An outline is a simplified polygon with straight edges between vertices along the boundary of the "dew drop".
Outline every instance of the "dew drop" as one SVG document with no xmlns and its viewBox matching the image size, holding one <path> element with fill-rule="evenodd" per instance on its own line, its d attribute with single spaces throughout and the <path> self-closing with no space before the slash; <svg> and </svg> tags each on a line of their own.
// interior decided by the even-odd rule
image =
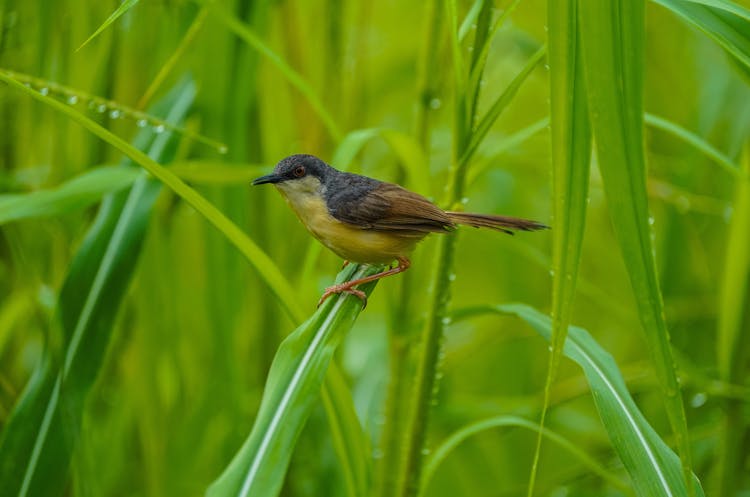
<svg viewBox="0 0 750 497">
<path fill-rule="evenodd" d="M 121 111 L 117 110 L 118 109 L 113 109 L 112 111 L 111 109 L 109 116 L 113 119 L 118 119 L 121 115 Z"/>
<path fill-rule="evenodd" d="M 451 319 L 450 317 L 443 317 L 441 321 L 443 325 L 450 325 L 452 320 Z"/>
<path fill-rule="evenodd" d="M 97 112 L 102 113 L 104 113 L 107 109 L 106 105 L 104 104 L 99 104 L 96 108 Z"/>
<path fill-rule="evenodd" d="M 225 145 L 220 145 L 217 149 L 218 153 L 224 155 L 222 154 L 226 154 L 228 151 L 228 147 Z"/>
<path fill-rule="evenodd" d="M 697 393 L 691 398 L 690 403 L 691 407 L 696 408 L 698 408 L 702 406 L 706 403 L 707 399 L 707 397 L 706 393 L 700 392 L 698 393 Z"/>
<path fill-rule="evenodd" d="M 66 100 L 68 104 L 73 105 L 77 104 L 78 102 L 78 97 L 75 95 L 70 95 Z"/>
<path fill-rule="evenodd" d="M 473 46 L 469 46 L 468 49 L 469 52 L 473 52 L 474 48 Z"/>
<path fill-rule="evenodd" d="M 555 275 L 555 271 L 551 269 L 549 272 L 549 275 L 552 277 L 556 276 Z"/>
<path fill-rule="evenodd" d="M 165 131 L 165 126 L 162 124 L 158 124 L 158 125 L 154 127 L 154 133 L 155 131 L 158 135 L 159 134 Z"/>
<path fill-rule="evenodd" d="M 148 123 L 146 119 L 139 119 L 138 121 L 137 119 L 136 125 L 141 128 L 145 127 Z"/>
<path fill-rule="evenodd" d="M 448 277 L 449 281 L 451 281 L 451 282 L 456 280 L 456 274 L 454 273 L 450 273 Z"/>
<path fill-rule="evenodd" d="M 28 88 L 31 88 L 31 84 L 28 82 L 26 82 L 22 84 L 24 85 L 24 86 Z"/>
<path fill-rule="evenodd" d="M 460 202 L 464 205 L 468 204 L 469 200 L 469 198 L 467 197 L 463 197 Z"/>
<path fill-rule="evenodd" d="M 46 87 L 42 87 L 41 89 L 40 87 L 39 93 L 44 96 L 48 95 L 49 93 L 49 89 Z"/>
<path fill-rule="evenodd" d="M 653 226 L 655 224 L 655 220 L 653 216 L 649 216 L 648 221 L 649 225 Z"/>
<path fill-rule="evenodd" d="M 424 448 L 421 450 L 421 454 L 424 456 L 426 456 L 430 454 L 430 450 L 428 448 Z"/>
<path fill-rule="evenodd" d="M 438 109 L 440 108 L 442 104 L 441 100 L 437 98 L 432 98 L 434 99 L 431 99 L 429 104 L 431 109 Z"/>
</svg>

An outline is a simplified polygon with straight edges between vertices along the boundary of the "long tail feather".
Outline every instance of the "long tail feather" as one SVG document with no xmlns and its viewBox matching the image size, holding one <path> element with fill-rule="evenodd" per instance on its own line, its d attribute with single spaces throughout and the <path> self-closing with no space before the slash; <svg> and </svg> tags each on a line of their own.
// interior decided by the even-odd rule
<svg viewBox="0 0 750 497">
<path fill-rule="evenodd" d="M 549 227 L 541 223 L 531 220 L 511 217 L 461 212 L 445 212 L 454 223 L 480 228 L 488 228 L 497 230 L 513 235 L 513 230 L 528 231 L 532 231 L 544 229 L 548 229 Z"/>
</svg>

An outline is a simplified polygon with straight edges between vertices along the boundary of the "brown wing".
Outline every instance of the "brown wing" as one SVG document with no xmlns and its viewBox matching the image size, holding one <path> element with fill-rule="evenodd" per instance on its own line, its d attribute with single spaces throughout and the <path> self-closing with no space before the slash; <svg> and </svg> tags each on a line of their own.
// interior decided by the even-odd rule
<svg viewBox="0 0 750 497">
<path fill-rule="evenodd" d="M 331 210 L 331 214 L 336 218 L 342 221 L 362 228 L 378 231 L 393 231 L 403 235 L 422 236 L 430 232 L 445 232 L 455 228 L 455 224 L 445 212 L 420 195 L 409 191 L 395 184 L 382 182 L 365 194 L 348 196 L 349 198 L 339 200 Z"/>
</svg>

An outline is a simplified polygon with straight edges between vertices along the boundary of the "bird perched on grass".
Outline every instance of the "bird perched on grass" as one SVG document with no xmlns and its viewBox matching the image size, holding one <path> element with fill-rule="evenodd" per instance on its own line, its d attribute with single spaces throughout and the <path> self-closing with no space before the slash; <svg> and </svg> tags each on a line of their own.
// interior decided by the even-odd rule
<svg viewBox="0 0 750 497">
<path fill-rule="evenodd" d="M 313 155 L 299 154 L 282 159 L 275 167 L 274 171 L 253 181 L 253 185 L 274 184 L 311 234 L 328 248 L 348 262 L 371 264 L 391 264 L 397 260 L 397 266 L 376 274 L 328 287 L 317 305 L 333 294 L 347 293 L 358 296 L 366 306 L 366 295 L 354 286 L 406 271 L 411 265 L 408 257 L 417 243 L 430 233 L 447 233 L 456 229 L 457 225 L 466 225 L 478 228 L 490 228 L 513 235 L 513 230 L 532 231 L 548 227 L 535 221 L 512 217 L 445 211 L 422 196 L 398 185 L 351 173 L 339 171 Z"/>
</svg>

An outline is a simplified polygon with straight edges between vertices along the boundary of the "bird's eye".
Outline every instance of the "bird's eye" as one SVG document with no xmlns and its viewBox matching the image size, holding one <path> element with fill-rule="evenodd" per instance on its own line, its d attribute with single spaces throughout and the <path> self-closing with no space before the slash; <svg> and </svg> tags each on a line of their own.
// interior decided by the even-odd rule
<svg viewBox="0 0 750 497">
<path fill-rule="evenodd" d="M 303 166 L 299 166 L 294 169 L 293 173 L 296 178 L 300 178 L 304 176 L 305 174 L 305 167 Z"/>
</svg>

